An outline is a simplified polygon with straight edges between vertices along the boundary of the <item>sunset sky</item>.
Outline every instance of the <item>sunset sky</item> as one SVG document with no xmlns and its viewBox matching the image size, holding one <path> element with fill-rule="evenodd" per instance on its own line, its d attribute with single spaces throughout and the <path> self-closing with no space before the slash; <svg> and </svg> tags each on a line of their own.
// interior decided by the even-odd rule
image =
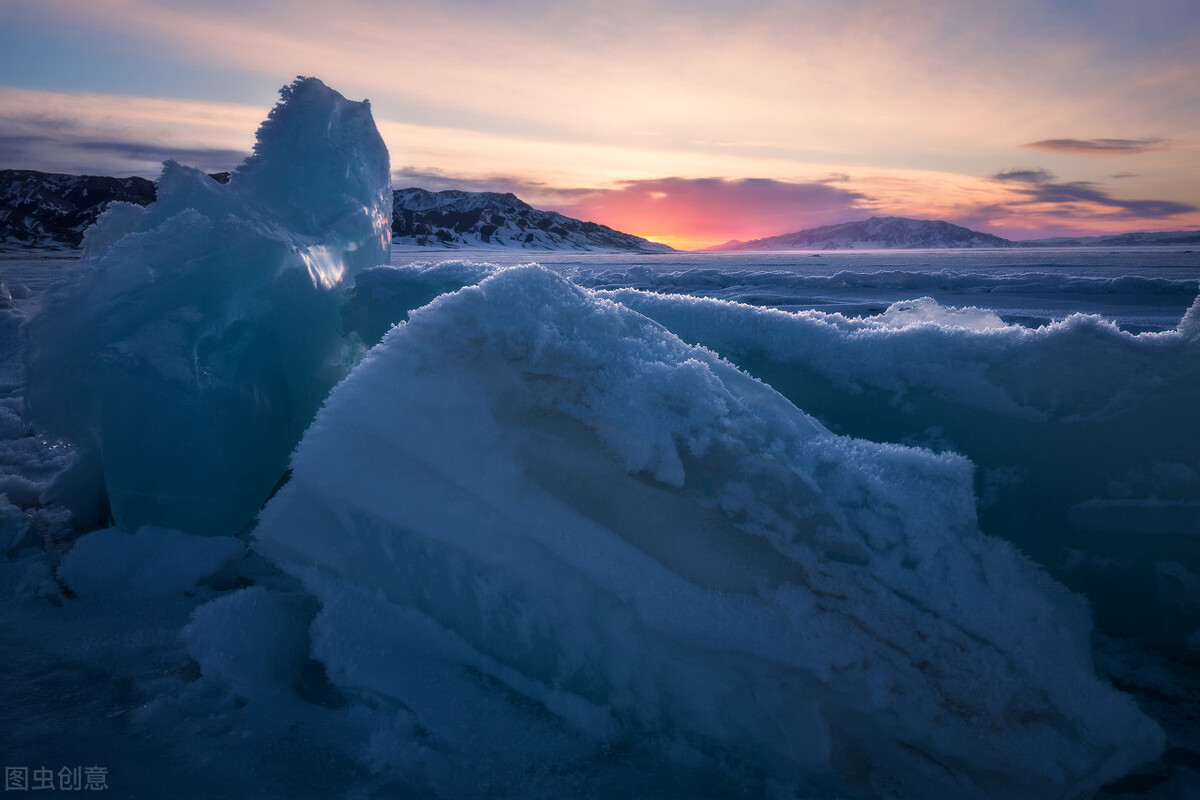
<svg viewBox="0 0 1200 800">
<path fill-rule="evenodd" d="M 1013 238 L 1142 230 L 1200 229 L 1200 3 L 1195 0 L 918 0 L 791 0 L 786 2 L 461 0 L 426 2 L 270 0 L 0 0 L 0 168 L 154 177 L 166 157 L 212 171 L 233 168 L 250 149 L 256 126 L 294 75 L 314 75 L 352 99 L 368 98 L 391 153 L 394 187 L 511 191 L 533 204 L 688 249 L 885 214 L 945 220 Z"/>
</svg>

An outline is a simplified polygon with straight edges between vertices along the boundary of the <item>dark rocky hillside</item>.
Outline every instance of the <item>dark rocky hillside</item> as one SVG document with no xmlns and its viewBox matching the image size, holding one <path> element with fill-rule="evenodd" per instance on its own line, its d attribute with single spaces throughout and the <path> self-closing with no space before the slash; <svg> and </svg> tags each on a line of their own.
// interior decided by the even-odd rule
<svg viewBox="0 0 1200 800">
<path fill-rule="evenodd" d="M 79 247 L 85 231 L 111 203 L 120 201 L 146 205 L 155 198 L 154 182 L 138 177 L 122 178 L 65 175 L 22 170 L 2 170 L 0 174 L 0 243 L 34 247 Z"/>
<path fill-rule="evenodd" d="M 80 248 L 86 229 L 114 202 L 127 202 L 145 206 L 156 198 L 155 183 L 140 177 L 117 178 L 113 177 L 49 173 L 27 170 L 0 170 L 0 244 L 42 248 Z M 220 183 L 228 182 L 231 173 L 223 172 L 209 175 Z"/>
<path fill-rule="evenodd" d="M 592 222 L 585 222 L 550 211 L 537 210 L 510 193 L 450 191 L 432 192 L 417 187 L 393 191 L 393 241 L 397 244 L 445 248 L 468 247 L 498 247 L 522 249 L 549 250 L 669 252 L 672 248 Z"/>
</svg>

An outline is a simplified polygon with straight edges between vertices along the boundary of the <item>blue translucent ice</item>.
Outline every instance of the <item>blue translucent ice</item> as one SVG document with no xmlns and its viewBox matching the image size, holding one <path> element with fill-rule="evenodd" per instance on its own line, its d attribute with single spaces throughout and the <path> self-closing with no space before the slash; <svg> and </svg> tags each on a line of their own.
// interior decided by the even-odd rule
<svg viewBox="0 0 1200 800">
<path fill-rule="evenodd" d="M 330 388 L 348 369 L 350 358 L 340 327 L 341 286 L 359 270 L 386 260 L 390 220 L 389 160 L 366 102 L 351 102 L 315 79 L 299 79 L 282 91 L 282 100 L 259 129 L 255 151 L 224 186 L 197 170 L 167 162 L 158 183 L 158 201 L 146 208 L 115 206 L 88 234 L 80 278 L 38 320 L 31 336 L 28 406 L 42 428 L 77 445 L 76 466 L 57 486 L 58 497 L 72 506 L 81 524 L 99 521 L 106 494 L 114 521 L 129 531 L 149 524 L 208 534 L 233 534 L 247 524 L 285 471 L 288 456 Z"/>
</svg>

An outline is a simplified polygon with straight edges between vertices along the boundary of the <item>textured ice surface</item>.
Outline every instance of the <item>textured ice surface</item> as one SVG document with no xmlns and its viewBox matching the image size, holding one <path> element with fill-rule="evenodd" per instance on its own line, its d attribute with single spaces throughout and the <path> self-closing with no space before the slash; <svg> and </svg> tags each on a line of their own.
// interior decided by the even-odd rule
<svg viewBox="0 0 1200 800">
<path fill-rule="evenodd" d="M 570 742 L 617 743 L 722 761 L 795 788 L 828 776 L 871 795 L 1053 797 L 1085 794 L 1159 752 L 1163 735 L 1133 704 L 1094 676 L 1088 640 L 1090 619 L 1085 603 L 1049 579 L 1011 546 L 978 533 L 970 463 L 956 455 L 836 436 L 771 389 L 701 348 L 691 347 L 645 317 L 541 269 L 510 269 L 411 313 L 332 394 L 294 455 L 292 479 L 264 509 L 256 533 L 259 549 L 305 582 L 324 604 L 312 627 L 313 652 L 342 692 L 402 702 L 427 745 L 485 773 L 500 760 L 518 771 Z M 990 320 L 970 313 L 964 331 L 991 330 Z"/>
<path fill-rule="evenodd" d="M 1168 295 L 1195 296 L 1197 281 L 1124 274 L 1113 278 L 1031 271 L 1006 274 L 983 274 L 941 270 L 886 269 L 884 259 L 870 271 L 824 269 L 832 274 L 811 274 L 796 257 L 790 270 L 758 271 L 733 268 L 697 268 L 671 271 L 642 267 L 619 269 L 588 268 L 581 277 L 586 281 L 664 293 L 727 295 L 752 292 L 779 300 L 800 297 L 814 292 L 865 289 L 878 293 L 892 290 L 905 292 L 912 296 L 933 292 L 955 291 L 980 295 L 1047 295 Z"/>
<path fill-rule="evenodd" d="M 1195 253 L 1181 248 L 1101 250 L 1095 248 L 1068 250 L 830 252 L 735 256 L 728 254 L 678 253 L 649 256 L 538 254 L 538 262 L 589 288 L 634 288 L 657 292 L 716 298 L 791 310 L 810 309 L 859 316 L 878 314 L 891 303 L 929 295 L 944 306 L 983 306 L 1000 314 L 1005 321 L 1035 327 L 1077 312 L 1098 314 L 1117 323 L 1122 329 L 1135 332 L 1172 330 L 1197 294 L 1200 264 Z M 500 264 L 524 263 L 529 257 L 492 251 L 485 258 Z M 393 264 L 423 257 L 394 247 Z"/>
<path fill-rule="evenodd" d="M 1180 658 L 1200 661 L 1196 639 L 1200 578 L 1200 420 L 1195 411 L 1200 400 L 1200 301 L 1194 302 L 1175 331 L 1133 335 L 1098 317 L 1078 315 L 1035 329 L 999 324 L 986 313 L 943 308 L 924 300 L 893 305 L 885 314 L 861 319 L 814 312 L 787 313 L 721 301 L 620 290 L 609 296 L 657 320 L 686 340 L 710 346 L 840 432 L 874 441 L 912 442 L 965 454 L 975 463 L 983 529 L 1011 540 L 1092 601 L 1101 626 L 1113 634 L 1142 637 Z"/>
<path fill-rule="evenodd" d="M 1172 330 L 1132 335 L 1099 316 L 1051 314 L 1060 320 L 1034 328 L 1005 323 L 993 310 L 946 307 L 928 298 L 899 301 L 865 317 L 813 311 L 789 312 L 693 295 L 731 292 L 747 300 L 776 285 L 848 281 L 844 271 L 823 277 L 699 269 L 668 276 L 647 268 L 564 267 L 575 279 L 606 287 L 631 282 L 645 287 L 686 289 L 693 297 L 614 288 L 607 296 L 655 319 L 687 341 L 705 345 L 762 380 L 839 432 L 873 441 L 916 444 L 961 453 L 974 461 L 982 530 L 1011 540 L 1092 602 L 1101 628 L 1114 635 L 1138 637 L 1179 659 L 1200 662 L 1200 440 L 1200 306 L 1194 301 Z M 1020 294 L 1039 286 L 1062 293 L 1126 292 L 1130 285 L 1172 297 L 1195 297 L 1195 282 L 1131 277 L 1092 278 L 1026 274 L 997 278 L 985 274 L 873 274 L 873 292 L 894 283 L 928 289 L 943 281 L 973 283 L 975 303 L 992 302 L 997 291 Z M 482 264 L 446 263 L 373 270 L 369 287 L 356 299 L 376 336 L 387 328 L 381 320 L 401 321 L 420 299 L 477 282 L 497 269 Z"/>
<path fill-rule="evenodd" d="M 167 162 L 158 183 L 158 200 L 146 208 L 115 205 L 87 235 L 80 278 L 38 320 L 31 333 L 29 404 L 31 416 L 46 430 L 77 445 L 76 467 L 56 488 L 59 498 L 71 505 L 81 526 L 102 521 L 108 502 L 117 524 L 130 531 L 149 524 L 203 533 L 232 534 L 249 522 L 282 474 L 289 454 L 331 386 L 344 375 L 350 361 L 340 322 L 341 284 L 361 269 L 387 260 L 390 209 L 388 155 L 366 103 L 350 102 L 315 79 L 300 79 L 282 90 L 282 100 L 259 129 L 255 151 L 224 186 L 197 170 Z"/>
</svg>

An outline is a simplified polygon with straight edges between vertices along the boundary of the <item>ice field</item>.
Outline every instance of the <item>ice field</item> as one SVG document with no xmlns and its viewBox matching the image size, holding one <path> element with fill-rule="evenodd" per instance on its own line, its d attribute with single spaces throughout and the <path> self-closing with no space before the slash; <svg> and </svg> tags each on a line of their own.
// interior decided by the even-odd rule
<svg viewBox="0 0 1200 800">
<path fill-rule="evenodd" d="M 501 251 L 442 253 L 387 248 L 388 158 L 366 107 L 308 79 L 292 85 L 261 130 L 255 153 L 225 187 L 182 165 L 166 165 L 156 205 L 112 211 L 87 238 L 83 260 L 23 253 L 0 256 L 0 542 L 0 752 L 7 767 L 102 766 L 114 797 L 832 797 L 961 798 L 1190 797 L 1200 789 L 1200 256 L 1186 249 L 840 253 L 590 255 Z"/>
</svg>

